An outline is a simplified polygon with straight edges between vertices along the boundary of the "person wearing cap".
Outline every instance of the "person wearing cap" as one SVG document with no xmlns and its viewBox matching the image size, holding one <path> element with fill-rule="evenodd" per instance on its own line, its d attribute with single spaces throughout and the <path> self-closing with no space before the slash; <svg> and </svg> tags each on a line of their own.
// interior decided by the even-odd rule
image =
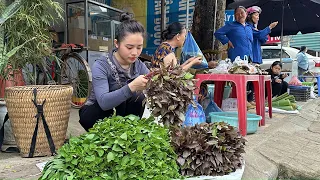
<svg viewBox="0 0 320 180">
<path fill-rule="evenodd" d="M 261 49 L 261 45 L 265 44 L 268 39 L 268 35 L 271 31 L 278 23 L 279 22 L 274 22 L 272 23 L 267 27 L 262 30 L 258 30 L 257 25 L 258 25 L 259 17 L 262 11 L 260 7 L 256 6 L 252 6 L 247 9 L 247 17 L 246 21 L 248 24 L 252 29 L 253 33 L 252 52 L 252 63 L 260 64 L 264 63 L 262 61 Z"/>
</svg>

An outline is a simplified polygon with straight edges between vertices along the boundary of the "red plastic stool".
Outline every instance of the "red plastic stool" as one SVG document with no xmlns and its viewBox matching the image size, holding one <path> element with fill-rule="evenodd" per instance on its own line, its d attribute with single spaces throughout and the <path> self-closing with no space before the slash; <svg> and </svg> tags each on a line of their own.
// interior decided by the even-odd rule
<svg viewBox="0 0 320 180">
<path fill-rule="evenodd" d="M 197 79 L 196 85 L 195 94 L 199 94 L 199 89 L 202 82 L 209 81 L 215 81 L 215 87 L 214 100 L 220 108 L 222 103 L 224 87 L 226 81 L 230 81 L 234 83 L 237 88 L 237 95 L 238 113 L 239 127 L 240 133 L 244 136 L 246 136 L 247 132 L 247 95 L 246 90 L 247 82 L 252 81 L 254 85 L 256 102 L 256 111 L 258 115 L 263 115 L 261 114 L 266 112 L 261 112 L 261 104 L 260 85 L 259 81 L 260 81 L 259 75 L 252 75 L 232 74 L 197 74 L 195 78 Z"/>
</svg>

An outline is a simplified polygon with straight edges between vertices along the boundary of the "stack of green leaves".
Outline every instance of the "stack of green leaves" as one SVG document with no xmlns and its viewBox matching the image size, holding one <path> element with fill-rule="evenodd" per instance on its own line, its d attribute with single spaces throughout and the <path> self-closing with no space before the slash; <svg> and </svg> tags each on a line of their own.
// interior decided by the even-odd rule
<svg viewBox="0 0 320 180">
<path fill-rule="evenodd" d="M 147 75 L 147 78 L 150 78 L 146 91 L 147 91 L 147 100 L 150 104 L 152 114 L 156 117 L 161 116 L 161 121 L 164 125 L 168 126 L 173 125 L 173 126 L 178 125 L 179 127 L 182 123 L 181 114 L 185 114 L 187 108 L 189 104 L 193 104 L 195 106 L 192 96 L 195 88 L 194 82 L 192 74 L 183 70 L 179 67 L 171 68 L 170 66 L 166 68 L 158 68 L 152 69 L 151 73 Z"/>
<path fill-rule="evenodd" d="M 138 180 L 138 179 L 145 180 L 149 179 L 156 180 L 163 180 L 180 177 L 179 172 L 176 162 L 177 157 L 173 149 L 170 144 L 168 129 L 160 126 L 153 122 L 155 118 L 141 119 L 132 115 L 124 117 L 115 116 L 96 123 L 92 129 L 87 133 L 77 138 L 71 138 L 68 144 L 66 144 L 60 149 L 58 154 L 53 160 L 46 164 L 41 179 L 45 180 L 50 179 L 90 179 L 97 180 L 101 179 L 116 180 L 123 180 L 127 179 Z"/>
<path fill-rule="evenodd" d="M 209 176 L 226 175 L 242 167 L 242 153 L 244 153 L 245 140 L 238 132 L 236 128 L 223 122 L 213 123 L 209 124 L 205 123 L 191 127 L 177 128 L 172 131 L 172 146 L 174 147 L 178 157 L 177 161 L 181 171 L 181 175 L 186 176 L 201 176 L 205 175 Z"/>
<path fill-rule="evenodd" d="M 287 92 L 283 94 L 279 96 L 278 96 L 272 100 L 272 106 L 276 108 L 288 111 L 293 111 L 297 109 L 296 100 L 295 102 L 295 97 L 293 95 L 289 95 Z"/>
</svg>

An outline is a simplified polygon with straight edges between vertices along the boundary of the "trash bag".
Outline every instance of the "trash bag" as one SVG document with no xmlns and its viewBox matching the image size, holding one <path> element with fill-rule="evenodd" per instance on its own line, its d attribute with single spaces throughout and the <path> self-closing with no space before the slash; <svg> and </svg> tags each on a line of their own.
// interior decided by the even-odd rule
<svg viewBox="0 0 320 180">
<path fill-rule="evenodd" d="M 209 114 L 212 112 L 222 112 L 222 111 L 213 100 L 213 97 L 211 93 L 209 93 L 210 102 L 209 103 L 205 110 L 206 120 L 207 123 L 210 123 L 211 121 Z"/>
<path fill-rule="evenodd" d="M 206 121 L 206 117 L 203 109 L 201 105 L 196 101 L 195 100 L 196 106 L 197 107 L 193 107 L 193 105 L 191 104 L 188 106 L 185 117 L 185 120 L 183 124 L 185 126 L 195 126 L 193 125 L 198 124 L 205 123 Z"/>
<path fill-rule="evenodd" d="M 208 68 L 208 63 L 206 59 L 198 46 L 191 33 L 189 31 L 188 33 L 182 50 L 181 59 L 181 64 L 182 64 L 188 60 L 190 58 L 200 56 L 202 57 L 202 61 L 201 64 L 192 66 L 192 68 L 197 69 L 204 69 Z"/>
</svg>

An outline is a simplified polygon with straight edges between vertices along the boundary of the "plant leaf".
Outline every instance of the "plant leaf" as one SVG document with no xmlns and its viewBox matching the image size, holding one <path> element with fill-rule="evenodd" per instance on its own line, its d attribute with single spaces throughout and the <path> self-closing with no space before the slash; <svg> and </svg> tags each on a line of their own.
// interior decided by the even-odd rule
<svg viewBox="0 0 320 180">
<path fill-rule="evenodd" d="M 109 152 L 107 156 L 107 161 L 109 162 L 113 160 L 114 160 L 115 157 L 113 152 Z"/>
</svg>

